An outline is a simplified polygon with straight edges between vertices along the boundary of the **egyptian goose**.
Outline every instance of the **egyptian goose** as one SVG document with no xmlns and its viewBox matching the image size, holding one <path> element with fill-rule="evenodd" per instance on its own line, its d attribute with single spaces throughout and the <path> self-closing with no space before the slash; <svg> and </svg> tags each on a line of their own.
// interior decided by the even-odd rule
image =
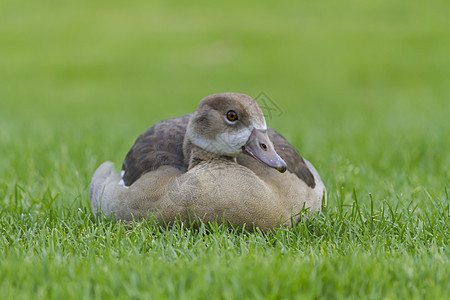
<svg viewBox="0 0 450 300">
<path fill-rule="evenodd" d="M 326 201 L 326 188 L 315 168 L 306 160 L 301 157 L 297 151 L 282 135 L 267 127 L 262 110 L 252 98 L 244 94 L 224 93 L 208 96 L 200 101 L 195 113 L 161 121 L 147 130 L 138 138 L 125 158 L 120 175 L 115 173 L 113 163 L 105 162 L 95 171 L 90 186 L 91 207 L 94 215 L 102 211 L 105 216 L 123 220 L 153 217 L 160 221 L 171 223 L 176 219 L 186 222 L 199 218 L 205 222 L 215 221 L 221 223 L 225 220 L 241 226 L 258 227 L 262 230 L 269 230 L 280 224 L 291 226 L 300 219 L 300 210 L 307 208 L 317 212 Z"/>
</svg>

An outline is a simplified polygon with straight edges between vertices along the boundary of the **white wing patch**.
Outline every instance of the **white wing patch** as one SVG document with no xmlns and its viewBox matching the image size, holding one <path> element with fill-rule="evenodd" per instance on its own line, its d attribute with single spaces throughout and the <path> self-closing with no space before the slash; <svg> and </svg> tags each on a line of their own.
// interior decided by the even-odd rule
<svg viewBox="0 0 450 300">
<path fill-rule="evenodd" d="M 123 169 L 120 174 L 122 179 L 118 182 L 118 185 L 125 188 L 127 188 L 129 187 L 125 185 L 123 178 L 125 174 L 125 172 Z"/>
<path fill-rule="evenodd" d="M 309 161 L 304 158 L 302 159 L 305 161 L 306 165 L 312 174 L 313 174 L 314 180 L 316 184 L 313 190 L 320 199 L 322 199 L 322 197 L 325 197 L 325 205 L 327 202 L 327 195 L 325 186 L 319 175 L 317 171 L 314 167 Z"/>
</svg>

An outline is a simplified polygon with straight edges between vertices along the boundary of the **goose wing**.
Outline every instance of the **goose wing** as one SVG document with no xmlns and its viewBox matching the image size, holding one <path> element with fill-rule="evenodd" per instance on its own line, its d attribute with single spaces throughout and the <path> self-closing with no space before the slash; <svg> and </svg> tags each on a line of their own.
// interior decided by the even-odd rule
<svg viewBox="0 0 450 300">
<path fill-rule="evenodd" d="M 156 170 L 163 165 L 167 165 L 172 166 L 181 170 L 185 168 L 183 150 L 183 142 L 188 122 L 192 114 L 187 114 L 182 116 L 161 121 L 157 123 L 140 135 L 126 156 L 121 169 L 124 171 L 123 180 L 126 186 L 129 186 L 142 176 L 145 173 Z"/>
<path fill-rule="evenodd" d="M 268 128 L 268 133 L 270 139 L 274 145 L 276 151 L 283 159 L 287 165 L 287 170 L 297 175 L 297 177 L 305 182 L 309 187 L 314 188 L 315 186 L 315 182 L 314 177 L 304 160 L 299 153 L 295 147 L 286 140 L 281 134 L 270 128 Z"/>
</svg>

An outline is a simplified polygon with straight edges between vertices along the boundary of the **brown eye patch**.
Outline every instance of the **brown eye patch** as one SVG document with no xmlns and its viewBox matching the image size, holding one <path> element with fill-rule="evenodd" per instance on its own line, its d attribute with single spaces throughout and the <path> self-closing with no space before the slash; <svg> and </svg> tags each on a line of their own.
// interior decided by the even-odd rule
<svg viewBox="0 0 450 300">
<path fill-rule="evenodd" d="M 238 120 L 238 114 L 233 110 L 231 110 L 227 112 L 226 116 L 229 121 L 233 122 L 237 120 Z"/>
</svg>

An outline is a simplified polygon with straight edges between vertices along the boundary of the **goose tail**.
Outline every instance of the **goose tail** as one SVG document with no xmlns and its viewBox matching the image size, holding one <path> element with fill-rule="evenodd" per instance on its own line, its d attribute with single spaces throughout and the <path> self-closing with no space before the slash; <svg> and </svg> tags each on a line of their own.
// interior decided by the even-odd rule
<svg viewBox="0 0 450 300">
<path fill-rule="evenodd" d="M 111 199 L 109 199 L 112 195 L 110 190 L 112 187 L 111 183 L 115 182 L 117 183 L 120 179 L 120 174 L 114 173 L 114 165 L 111 161 L 107 161 L 98 167 L 93 176 L 90 185 L 90 202 L 92 211 L 95 218 L 101 213 L 104 213 L 105 216 L 109 218 L 111 214 L 112 206 Z"/>
</svg>

